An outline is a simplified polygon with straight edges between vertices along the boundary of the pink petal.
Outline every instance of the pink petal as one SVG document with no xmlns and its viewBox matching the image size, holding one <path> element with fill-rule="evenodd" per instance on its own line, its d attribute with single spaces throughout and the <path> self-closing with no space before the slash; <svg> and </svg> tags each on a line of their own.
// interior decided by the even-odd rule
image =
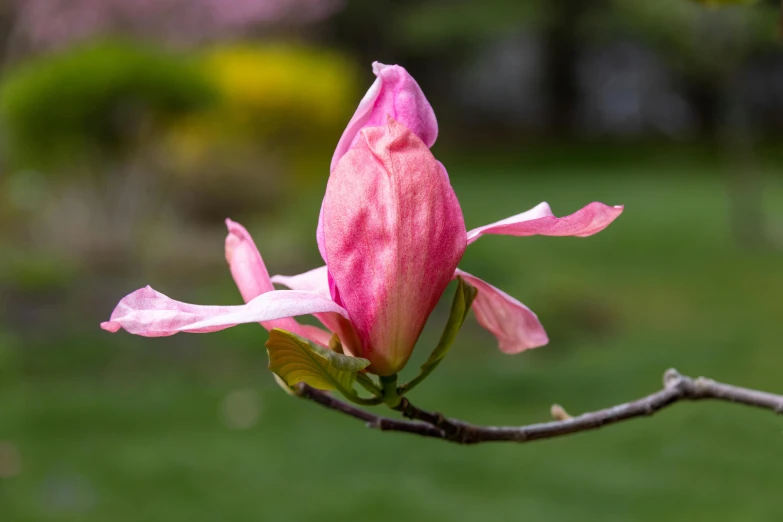
<svg viewBox="0 0 783 522">
<path fill-rule="evenodd" d="M 312 292 L 331 299 L 327 267 L 323 266 L 298 275 L 290 276 L 275 275 L 271 277 L 272 282 L 283 285 L 291 289 Z M 337 334 L 347 354 L 353 355 L 361 353 L 361 341 L 358 334 L 349 320 L 337 313 L 319 313 L 314 316 L 320 321 L 331 331 Z"/>
<path fill-rule="evenodd" d="M 339 160 L 358 140 L 362 128 L 376 126 L 385 126 L 387 117 L 389 116 L 406 126 L 430 147 L 434 144 L 438 133 L 437 121 L 433 110 L 417 83 L 404 68 L 397 65 L 386 65 L 374 61 L 373 72 L 377 78 L 362 100 L 338 143 L 331 162 L 330 171 L 334 170 Z M 328 265 L 327 255 L 323 241 L 323 207 L 319 216 L 316 234 L 319 251 L 324 261 Z M 330 281 L 333 298 L 339 303 L 336 290 Z"/>
<path fill-rule="evenodd" d="M 498 340 L 500 350 L 509 354 L 515 354 L 530 348 L 539 347 L 548 344 L 548 337 L 536 314 L 520 302 L 499 289 L 472 275 L 457 269 L 454 276 L 460 276 L 467 282 L 477 288 L 478 293 L 473 303 L 472 308 L 479 323 L 493 334 Z"/>
<path fill-rule="evenodd" d="M 242 225 L 229 219 L 225 220 L 228 230 L 228 234 L 225 241 L 225 256 L 235 282 L 245 302 L 247 302 L 264 293 L 274 290 L 274 288 L 262 258 L 251 236 Z"/>
<path fill-rule="evenodd" d="M 328 266 L 327 256 L 324 239 L 323 222 L 323 201 L 322 201 L 316 232 L 316 240 L 320 255 L 324 261 Z"/>
<path fill-rule="evenodd" d="M 121 327 L 130 333 L 147 337 L 169 336 L 179 332 L 202 333 L 213 332 L 244 323 L 263 322 L 289 317 L 327 312 L 332 312 L 347 316 L 347 312 L 330 300 L 313 293 L 300 291 L 275 291 L 265 293 L 244 305 L 234 306 L 208 306 L 194 305 L 176 301 L 147 286 L 128 295 L 120 301 L 113 312 L 109 321 L 101 324 L 101 328 L 114 333 Z"/>
<path fill-rule="evenodd" d="M 318 248 L 323 260 L 328 266 L 327 255 L 324 236 L 323 225 L 323 201 L 322 204 L 316 231 L 316 237 Z M 334 301 L 342 306 L 342 302 L 337 289 L 335 285 L 334 280 L 329 273 L 327 268 L 326 274 L 327 278 L 327 287 L 330 295 Z"/>
<path fill-rule="evenodd" d="M 374 61 L 373 72 L 377 78 L 362 100 L 338 143 L 331 164 L 330 171 L 334 170 L 339 160 L 355 143 L 362 128 L 372 126 L 384 126 L 388 115 L 407 127 L 429 147 L 433 145 L 437 137 L 438 130 L 437 123 L 433 110 L 417 83 L 403 67 L 396 65 L 385 65 Z"/>
<path fill-rule="evenodd" d="M 573 214 L 560 218 L 555 217 L 547 203 L 542 203 L 527 211 L 491 224 L 474 229 L 468 232 L 468 244 L 472 243 L 484 234 L 492 234 L 518 236 L 544 235 L 549 236 L 570 236 L 585 237 L 598 233 L 614 221 L 623 212 L 623 206 L 610 206 L 597 202 L 593 202 Z"/>
<path fill-rule="evenodd" d="M 291 276 L 279 275 L 272 276 L 271 282 L 284 285 L 291 289 L 307 291 L 330 297 L 327 266 L 322 266 L 301 274 Z"/>
<path fill-rule="evenodd" d="M 464 220 L 455 194 L 440 166 L 424 143 L 404 125 L 390 118 L 385 126 L 363 128 L 358 142 L 343 158 L 330 176 L 323 205 L 323 238 L 329 269 L 343 304 L 363 341 L 361 356 L 370 359 L 372 371 L 382 375 L 394 373 L 404 366 L 428 317 L 450 280 L 466 246 Z"/>
<path fill-rule="evenodd" d="M 246 303 L 263 294 L 274 290 L 273 285 L 261 256 L 251 236 L 242 225 L 226 218 L 228 233 L 225 242 L 225 256 L 235 282 L 243 298 Z M 261 323 L 266 329 L 279 328 L 297 334 L 325 346 L 329 345 L 330 333 L 312 325 L 301 325 L 294 318 L 287 317 L 271 321 L 265 321 Z"/>
</svg>

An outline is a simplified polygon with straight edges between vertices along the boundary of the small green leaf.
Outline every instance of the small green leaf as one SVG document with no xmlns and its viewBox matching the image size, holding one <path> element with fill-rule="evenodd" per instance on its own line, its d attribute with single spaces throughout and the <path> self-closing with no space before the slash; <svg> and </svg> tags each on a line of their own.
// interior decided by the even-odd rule
<svg viewBox="0 0 783 522">
<path fill-rule="evenodd" d="M 266 345 L 270 360 L 269 369 L 281 378 L 291 387 L 302 381 L 315 388 L 322 390 L 338 390 L 344 395 L 356 395 L 352 388 L 357 372 L 369 366 L 370 362 L 366 359 L 347 356 L 319 346 L 289 332 L 275 328 L 270 331 L 270 335 Z"/>
<path fill-rule="evenodd" d="M 429 357 L 421 367 L 420 375 L 408 383 L 402 386 L 400 392 L 405 393 L 425 379 L 438 365 L 442 359 L 446 356 L 456 338 L 469 311 L 473 301 L 478 293 L 477 289 L 466 282 L 460 277 L 458 277 L 458 287 L 452 303 L 450 316 L 439 341 L 436 347 Z"/>
<path fill-rule="evenodd" d="M 438 364 L 445 356 L 448 352 L 456 338 L 469 311 L 473 301 L 478 293 L 477 289 L 464 281 L 461 277 L 458 277 L 458 287 L 451 308 L 451 313 L 443 333 L 439 342 L 435 349 L 425 363 L 421 366 L 422 372 L 427 371 L 430 367 Z"/>
<path fill-rule="evenodd" d="M 274 378 L 279 387 L 283 389 L 286 393 L 290 395 L 295 396 L 296 394 L 295 390 L 288 385 L 281 377 L 274 373 L 273 374 Z"/>
</svg>

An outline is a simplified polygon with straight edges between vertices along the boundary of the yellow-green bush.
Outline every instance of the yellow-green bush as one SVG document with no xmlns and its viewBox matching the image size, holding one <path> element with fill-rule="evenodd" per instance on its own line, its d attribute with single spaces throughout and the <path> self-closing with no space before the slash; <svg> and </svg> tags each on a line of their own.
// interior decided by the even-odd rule
<svg viewBox="0 0 783 522">
<path fill-rule="evenodd" d="M 358 99 L 356 68 L 345 58 L 334 51 L 288 44 L 238 44 L 205 50 L 200 65 L 219 96 L 220 102 L 213 110 L 182 119 L 171 129 L 170 138 L 178 157 L 187 164 L 202 162 L 217 149 L 250 147 L 254 149 L 291 157 L 291 150 L 312 142 L 324 141 L 328 135 L 336 144 L 340 129 L 347 121 Z"/>
<path fill-rule="evenodd" d="M 329 127 L 337 123 L 343 123 L 346 113 L 355 103 L 356 71 L 344 57 L 331 51 L 313 48 L 278 44 L 265 46 L 257 45 L 248 45 L 216 48 L 206 54 L 204 65 L 206 71 L 223 97 L 228 109 L 249 118 L 274 121 L 282 125 L 289 123 L 302 123 L 309 126 Z"/>
</svg>

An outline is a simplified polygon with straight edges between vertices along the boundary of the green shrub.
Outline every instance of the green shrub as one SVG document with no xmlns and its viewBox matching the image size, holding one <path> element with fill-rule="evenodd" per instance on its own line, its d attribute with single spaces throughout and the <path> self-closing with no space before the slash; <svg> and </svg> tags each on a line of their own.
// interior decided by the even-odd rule
<svg viewBox="0 0 783 522">
<path fill-rule="evenodd" d="M 134 43 L 112 41 L 76 47 L 59 54 L 40 57 L 8 72 L 0 87 L 0 115 L 6 160 L 14 168 L 53 168 L 78 166 L 86 161 L 114 159 L 135 145 L 155 126 L 172 117 L 200 110 L 210 105 L 215 98 L 210 84 L 197 66 L 181 56 Z"/>
</svg>

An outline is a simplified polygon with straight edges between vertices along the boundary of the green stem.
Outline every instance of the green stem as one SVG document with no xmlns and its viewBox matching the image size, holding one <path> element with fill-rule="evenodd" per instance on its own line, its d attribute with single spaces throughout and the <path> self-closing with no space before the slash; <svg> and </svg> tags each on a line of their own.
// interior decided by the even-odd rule
<svg viewBox="0 0 783 522">
<path fill-rule="evenodd" d="M 404 395 L 426 379 L 437 367 L 440 361 L 430 366 L 425 370 L 421 371 L 421 372 L 418 376 L 407 383 L 401 386 L 398 391 L 400 395 Z"/>
<path fill-rule="evenodd" d="M 458 287 L 453 300 L 449 318 L 438 343 L 430 356 L 421 367 L 420 374 L 414 379 L 398 388 L 397 392 L 400 396 L 404 395 L 426 379 L 437 367 L 446 355 L 453 343 L 477 294 L 477 290 L 458 276 Z"/>
<path fill-rule="evenodd" d="M 361 398 L 352 385 L 350 388 L 346 389 L 338 385 L 337 390 L 348 400 L 356 404 L 369 406 L 373 405 L 377 405 L 385 402 L 385 397 L 378 395 L 371 398 Z"/>
<path fill-rule="evenodd" d="M 391 408 L 396 408 L 400 404 L 402 397 L 399 395 L 397 387 L 397 373 L 389 376 L 380 376 L 381 385 L 382 385 L 383 402 L 387 404 Z"/>
<path fill-rule="evenodd" d="M 361 397 L 352 389 L 350 390 L 353 394 L 344 392 L 340 390 L 343 396 L 348 400 L 352 402 L 360 405 L 369 406 L 377 405 L 385 402 L 385 398 L 381 396 L 378 396 L 366 399 Z"/>
<path fill-rule="evenodd" d="M 361 372 L 357 372 L 357 380 L 358 384 L 362 386 L 365 390 L 377 397 L 384 395 L 381 389 L 374 381 L 374 380 L 365 373 Z"/>
</svg>

